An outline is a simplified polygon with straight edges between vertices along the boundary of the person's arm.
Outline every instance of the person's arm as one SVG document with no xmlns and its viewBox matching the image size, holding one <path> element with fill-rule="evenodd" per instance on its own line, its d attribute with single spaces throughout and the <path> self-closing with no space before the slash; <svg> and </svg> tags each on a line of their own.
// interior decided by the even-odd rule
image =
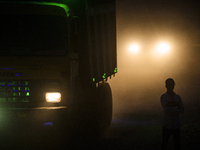
<svg viewBox="0 0 200 150">
<path fill-rule="evenodd" d="M 163 108 L 166 113 L 183 113 L 184 111 L 184 109 L 182 101 L 180 95 L 179 98 L 178 103 L 167 103 L 165 99 L 166 98 L 161 97 L 161 103 Z"/>
<path fill-rule="evenodd" d="M 184 108 L 180 95 L 179 97 L 179 101 L 178 112 L 180 113 L 184 113 Z"/>
<path fill-rule="evenodd" d="M 162 107 L 164 110 L 164 112 L 169 113 L 178 113 L 178 108 L 179 110 L 178 106 L 173 106 L 173 104 L 171 104 L 167 103 L 164 97 L 162 96 L 161 95 L 161 99 L 160 99 Z"/>
</svg>

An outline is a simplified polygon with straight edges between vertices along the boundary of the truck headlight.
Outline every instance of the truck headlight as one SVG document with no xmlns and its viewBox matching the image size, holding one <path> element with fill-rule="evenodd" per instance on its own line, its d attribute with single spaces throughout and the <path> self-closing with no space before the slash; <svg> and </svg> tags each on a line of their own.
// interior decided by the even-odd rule
<svg viewBox="0 0 200 150">
<path fill-rule="evenodd" d="M 157 55 L 162 56 L 163 55 L 167 55 L 165 54 L 169 53 L 170 49 L 170 45 L 168 43 L 162 42 L 163 43 L 159 43 L 156 48 L 156 51 L 155 51 Z"/>
<path fill-rule="evenodd" d="M 47 92 L 45 96 L 47 102 L 57 103 L 61 101 L 61 93 L 57 92 Z"/>
<path fill-rule="evenodd" d="M 133 44 L 129 47 L 129 51 L 133 54 L 138 54 L 140 50 L 140 46 L 137 44 Z"/>
</svg>

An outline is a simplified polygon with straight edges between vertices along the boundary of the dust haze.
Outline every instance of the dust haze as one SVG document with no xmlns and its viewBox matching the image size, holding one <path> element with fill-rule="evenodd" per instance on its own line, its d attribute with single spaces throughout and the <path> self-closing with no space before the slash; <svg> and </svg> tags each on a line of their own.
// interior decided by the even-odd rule
<svg viewBox="0 0 200 150">
<path fill-rule="evenodd" d="M 160 102 L 160 96 L 166 92 L 165 81 L 168 78 L 174 78 L 176 85 L 174 91 L 181 96 L 185 107 L 186 111 L 193 109 L 198 109 L 200 97 L 199 90 L 200 83 L 199 80 L 200 68 L 199 70 L 200 45 L 198 45 L 198 37 L 194 36 L 200 31 L 196 29 L 197 23 L 190 20 L 180 14 L 167 13 L 161 12 L 164 17 L 154 17 L 154 13 L 142 3 L 136 8 L 136 4 L 128 0 L 117 1 L 117 36 L 118 72 L 109 82 L 111 86 L 113 95 L 113 110 L 114 114 L 136 113 L 140 112 L 151 113 L 162 113 L 162 110 Z M 160 37 L 171 42 L 170 53 L 164 56 L 158 56 L 156 57 L 150 54 L 153 45 L 157 42 Z M 140 42 L 144 48 L 141 53 L 137 55 L 131 54 L 128 50 L 128 48 L 132 42 Z M 164 20 L 166 15 L 169 17 L 173 16 L 171 20 Z M 146 7 L 138 7 L 142 5 Z M 169 22 L 171 26 L 167 26 Z M 179 20 L 176 20 L 178 16 Z M 162 22 L 158 21 L 162 19 Z"/>
</svg>

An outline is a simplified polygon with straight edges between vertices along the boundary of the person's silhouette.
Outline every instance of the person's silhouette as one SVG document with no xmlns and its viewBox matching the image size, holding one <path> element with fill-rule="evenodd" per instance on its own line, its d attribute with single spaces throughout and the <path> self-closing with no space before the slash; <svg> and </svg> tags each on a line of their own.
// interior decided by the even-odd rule
<svg viewBox="0 0 200 150">
<path fill-rule="evenodd" d="M 166 149 L 170 136 L 173 135 L 174 145 L 174 149 L 176 150 L 180 150 L 180 124 L 179 113 L 183 113 L 184 111 L 183 103 L 182 102 L 181 97 L 174 92 L 174 88 L 175 84 L 174 80 L 172 78 L 168 78 L 165 82 L 167 90 L 167 92 L 161 96 L 160 101 L 162 106 L 164 110 L 163 126 L 162 131 L 162 141 L 161 150 L 166 150 Z"/>
</svg>

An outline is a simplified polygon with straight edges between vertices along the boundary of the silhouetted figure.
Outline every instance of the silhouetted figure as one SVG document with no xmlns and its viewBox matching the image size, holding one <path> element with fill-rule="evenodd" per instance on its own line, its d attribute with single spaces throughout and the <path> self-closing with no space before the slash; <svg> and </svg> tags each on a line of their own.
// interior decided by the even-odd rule
<svg viewBox="0 0 200 150">
<path fill-rule="evenodd" d="M 163 126 L 162 133 L 162 141 L 161 150 L 166 150 L 166 149 L 170 136 L 173 135 L 174 145 L 174 149 L 176 150 L 180 150 L 180 123 L 179 114 L 184 112 L 184 109 L 182 101 L 180 96 L 176 94 L 173 90 L 174 90 L 175 83 L 173 79 L 172 78 L 168 78 L 165 82 L 167 90 L 167 92 L 161 96 L 160 100 L 163 108 L 164 110 Z"/>
</svg>

